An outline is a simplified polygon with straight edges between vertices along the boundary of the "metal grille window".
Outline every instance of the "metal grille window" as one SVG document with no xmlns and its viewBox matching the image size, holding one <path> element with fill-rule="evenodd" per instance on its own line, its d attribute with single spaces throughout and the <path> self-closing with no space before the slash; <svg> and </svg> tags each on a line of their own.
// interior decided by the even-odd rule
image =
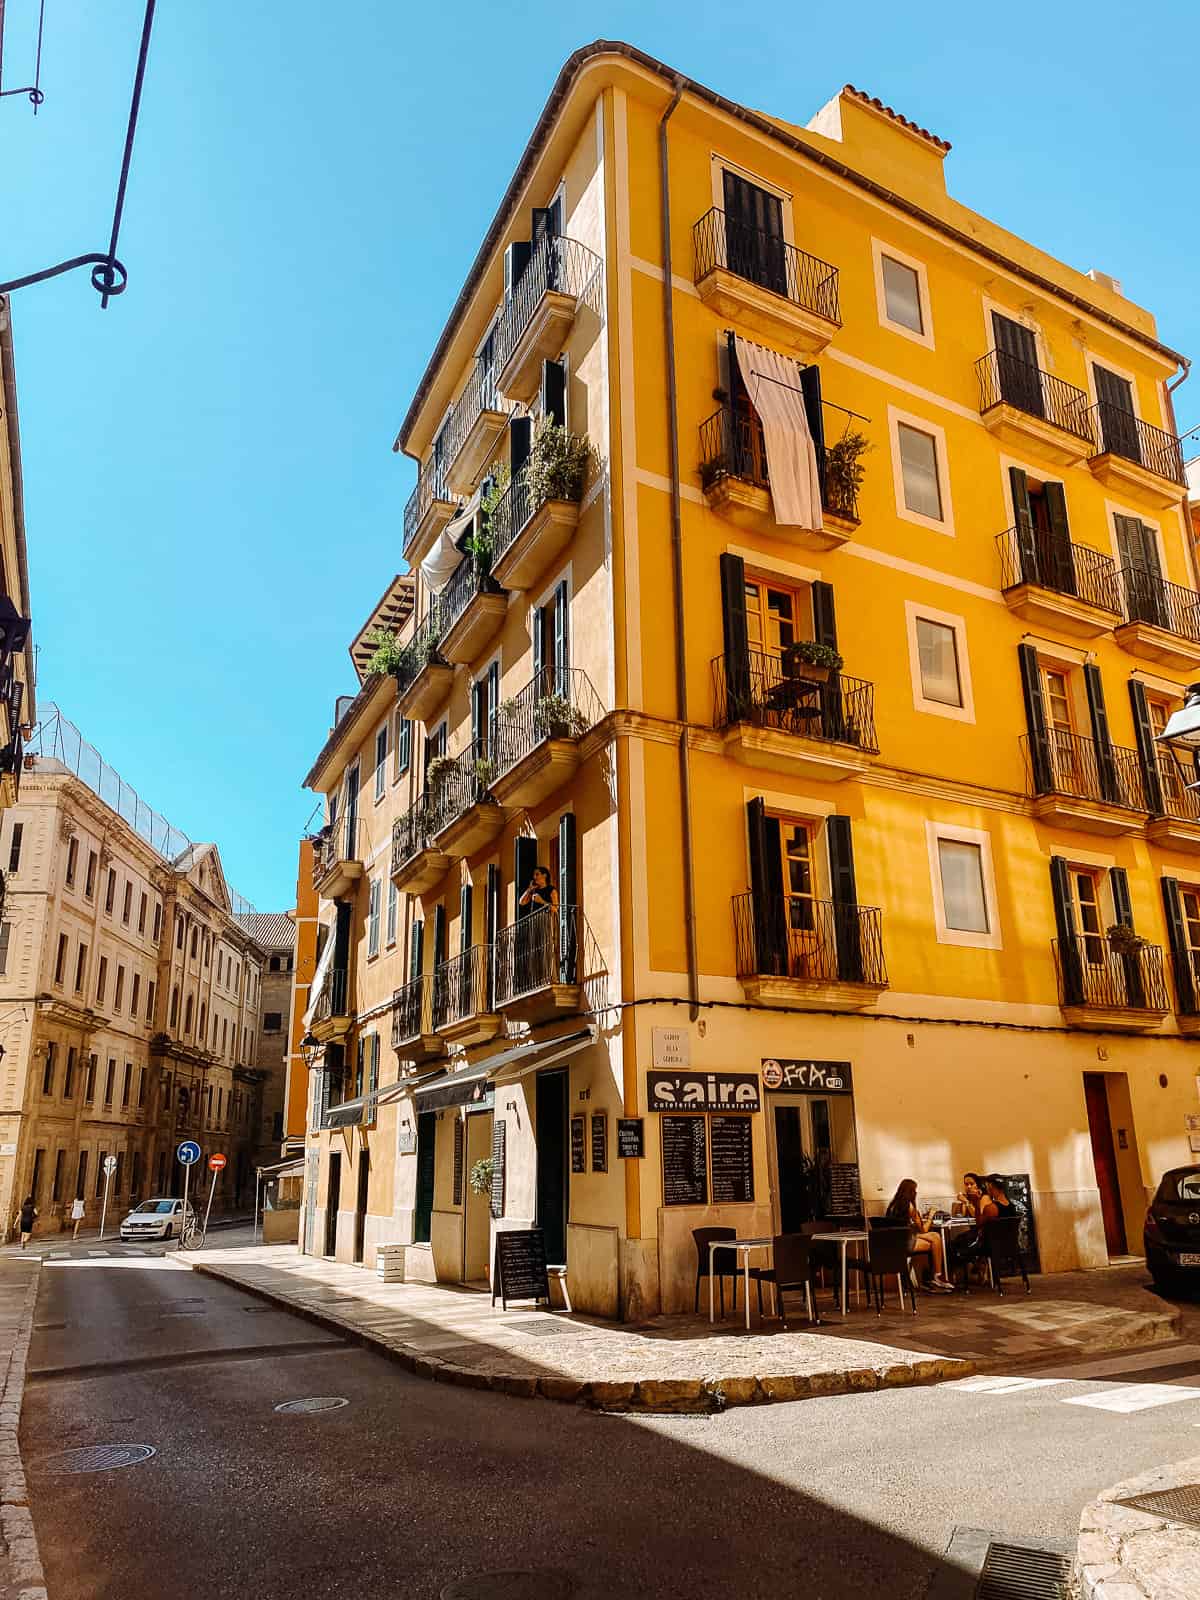
<svg viewBox="0 0 1200 1600">
<path fill-rule="evenodd" d="M 937 454 L 937 442 L 933 435 L 923 432 L 904 423 L 897 423 L 897 429 L 904 500 L 908 510 L 936 521 L 943 521 L 943 512 Z"/>
<path fill-rule="evenodd" d="M 963 703 L 955 629 L 923 617 L 915 620 L 921 679 L 921 692 L 925 699 L 949 706 L 961 707 Z"/>
</svg>

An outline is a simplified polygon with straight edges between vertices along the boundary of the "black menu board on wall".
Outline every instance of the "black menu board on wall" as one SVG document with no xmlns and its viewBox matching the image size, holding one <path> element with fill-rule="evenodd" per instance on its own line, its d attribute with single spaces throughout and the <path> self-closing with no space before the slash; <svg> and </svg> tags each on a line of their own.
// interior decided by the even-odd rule
<svg viewBox="0 0 1200 1600">
<path fill-rule="evenodd" d="M 585 1119 L 581 1114 L 571 1117 L 570 1133 L 571 1173 L 586 1173 Z"/>
<path fill-rule="evenodd" d="M 498 1119 L 493 1125 L 492 1148 L 492 1160 L 493 1164 L 491 1181 L 490 1212 L 494 1219 L 504 1215 L 505 1187 L 506 1122 Z"/>
<path fill-rule="evenodd" d="M 681 1116 L 663 1115 L 661 1119 L 663 1166 L 663 1197 L 665 1205 L 699 1205 L 707 1203 L 707 1146 L 706 1121 L 703 1116 Z"/>
<path fill-rule="evenodd" d="M 593 1172 L 608 1172 L 608 1121 L 606 1113 L 593 1113 L 591 1117 L 591 1166 Z"/>
<path fill-rule="evenodd" d="M 829 1207 L 830 1215 L 839 1217 L 860 1215 L 863 1211 L 858 1163 L 835 1163 L 830 1163 L 829 1172 L 830 1194 Z"/>
<path fill-rule="evenodd" d="M 456 1117 L 453 1132 L 453 1179 L 452 1202 L 455 1207 L 462 1205 L 463 1201 L 464 1135 L 464 1127 L 461 1117 Z"/>
<path fill-rule="evenodd" d="M 754 1199 L 752 1137 L 751 1119 L 747 1116 L 731 1116 L 711 1117 L 711 1163 L 712 1199 L 714 1204 L 750 1202 Z"/>
</svg>

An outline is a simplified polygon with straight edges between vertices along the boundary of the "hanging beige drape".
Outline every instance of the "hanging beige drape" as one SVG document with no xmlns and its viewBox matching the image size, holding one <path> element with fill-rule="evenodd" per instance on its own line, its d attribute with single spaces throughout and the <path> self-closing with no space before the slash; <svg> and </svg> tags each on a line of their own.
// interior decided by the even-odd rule
<svg viewBox="0 0 1200 1600">
<path fill-rule="evenodd" d="M 780 524 L 820 531 L 824 525 L 816 453 L 798 383 L 799 374 L 796 362 L 735 335 L 736 356 L 742 380 L 762 424 L 775 519 Z"/>
</svg>

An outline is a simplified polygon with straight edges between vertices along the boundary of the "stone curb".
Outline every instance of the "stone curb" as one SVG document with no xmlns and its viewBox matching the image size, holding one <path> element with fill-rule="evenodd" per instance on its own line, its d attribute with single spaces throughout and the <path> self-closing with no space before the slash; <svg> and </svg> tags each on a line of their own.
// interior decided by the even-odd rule
<svg viewBox="0 0 1200 1600">
<path fill-rule="evenodd" d="M 893 1364 L 880 1370 L 862 1367 L 808 1374 L 626 1380 L 620 1381 L 586 1380 L 559 1375 L 484 1373 L 386 1341 L 335 1314 L 243 1280 L 237 1273 L 205 1263 L 189 1262 L 192 1270 L 230 1284 L 392 1360 L 411 1373 L 435 1381 L 526 1398 L 540 1398 L 607 1411 L 646 1413 L 715 1413 L 735 1405 L 765 1404 L 953 1381 L 976 1374 L 975 1362 L 951 1357 L 928 1357 Z"/>
<path fill-rule="evenodd" d="M 1200 1456 L 1173 1465 L 1156 1469 L 1114 1486 L 1084 1509 L 1081 1517 L 1077 1556 L 1077 1579 L 1081 1600 L 1193 1600 L 1200 1592 L 1200 1528 L 1116 1503 L 1138 1494 L 1200 1483 Z"/>
<path fill-rule="evenodd" d="M 8 1360 L 0 1403 L 0 1536 L 3 1546 L 0 1568 L 12 1591 L 23 1600 L 46 1600 L 45 1579 L 36 1534 L 28 1503 L 28 1491 L 20 1451 L 18 1433 L 28 1354 L 41 1269 L 40 1262 L 33 1263 L 20 1314 L 20 1322 Z"/>
</svg>

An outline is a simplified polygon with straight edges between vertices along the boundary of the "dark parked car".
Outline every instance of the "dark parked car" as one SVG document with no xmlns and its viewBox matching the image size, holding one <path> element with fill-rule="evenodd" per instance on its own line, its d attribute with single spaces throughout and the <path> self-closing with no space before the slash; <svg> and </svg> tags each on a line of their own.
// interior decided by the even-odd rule
<svg viewBox="0 0 1200 1600">
<path fill-rule="evenodd" d="M 1164 1174 L 1146 1218 L 1144 1229 L 1144 1245 L 1147 1264 L 1157 1286 L 1162 1288 L 1179 1286 L 1186 1279 L 1200 1286 L 1200 1164 L 1172 1169 Z"/>
</svg>

